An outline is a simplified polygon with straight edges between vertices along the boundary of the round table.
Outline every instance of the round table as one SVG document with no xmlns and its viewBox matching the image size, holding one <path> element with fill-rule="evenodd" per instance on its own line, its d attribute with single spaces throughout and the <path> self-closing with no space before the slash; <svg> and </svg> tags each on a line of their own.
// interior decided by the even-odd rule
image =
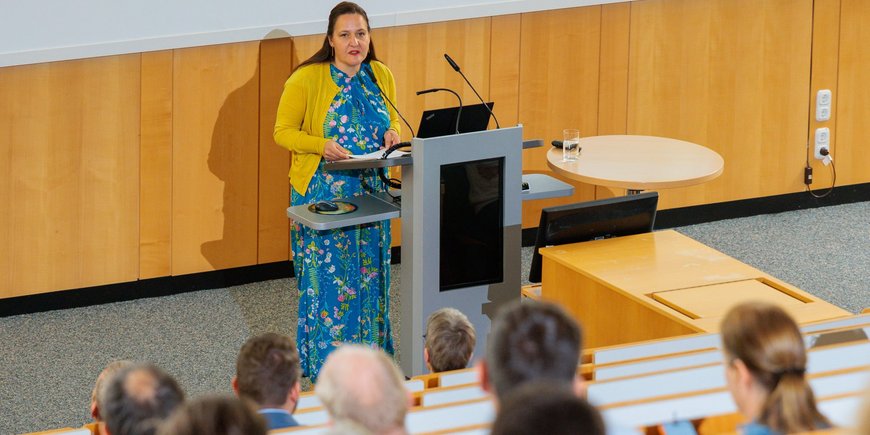
<svg viewBox="0 0 870 435">
<path fill-rule="evenodd" d="M 582 138 L 579 143 L 581 150 L 579 158 L 574 161 L 563 161 L 562 150 L 558 148 L 549 149 L 547 156 L 548 165 L 554 172 L 567 178 L 590 184 L 627 189 L 629 194 L 636 194 L 643 190 L 683 187 L 702 183 L 718 177 L 723 171 L 724 161 L 718 153 L 705 147 L 689 142 L 675 139 L 651 136 L 629 135 L 608 135 Z"/>
</svg>

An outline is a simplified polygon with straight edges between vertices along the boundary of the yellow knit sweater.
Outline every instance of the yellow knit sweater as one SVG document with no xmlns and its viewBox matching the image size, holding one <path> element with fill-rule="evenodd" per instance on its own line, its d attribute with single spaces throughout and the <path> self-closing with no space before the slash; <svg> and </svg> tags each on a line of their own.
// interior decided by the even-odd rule
<svg viewBox="0 0 870 435">
<path fill-rule="evenodd" d="M 328 109 L 339 90 L 331 78 L 330 64 L 326 62 L 304 66 L 295 71 L 285 83 L 284 90 L 279 103 L 276 122 L 273 136 L 277 144 L 291 151 L 292 157 L 289 175 L 291 186 L 299 193 L 304 195 L 322 157 L 326 141 L 323 129 Z M 378 85 L 391 101 L 395 101 L 396 95 L 395 82 L 391 72 L 383 63 L 372 61 L 371 66 Z M 387 105 L 390 115 L 390 128 L 401 134 L 398 115 L 392 107 Z"/>
</svg>

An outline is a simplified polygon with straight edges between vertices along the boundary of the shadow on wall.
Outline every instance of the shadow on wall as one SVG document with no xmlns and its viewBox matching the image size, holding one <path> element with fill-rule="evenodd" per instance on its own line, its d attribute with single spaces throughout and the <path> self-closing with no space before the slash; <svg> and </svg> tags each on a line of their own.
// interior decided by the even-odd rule
<svg viewBox="0 0 870 435">
<path fill-rule="evenodd" d="M 223 182 L 223 202 L 220 206 L 223 214 L 223 238 L 202 243 L 201 250 L 203 257 L 217 270 L 257 264 L 258 173 L 259 139 L 258 135 L 259 61 L 252 77 L 242 86 L 231 92 L 220 109 L 213 131 L 208 159 L 208 169 Z"/>
</svg>

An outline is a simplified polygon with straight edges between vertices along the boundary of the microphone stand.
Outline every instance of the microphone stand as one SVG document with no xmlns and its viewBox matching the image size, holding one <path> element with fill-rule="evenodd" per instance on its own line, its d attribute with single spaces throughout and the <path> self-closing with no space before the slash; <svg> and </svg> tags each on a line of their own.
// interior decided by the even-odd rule
<svg viewBox="0 0 870 435">
<path fill-rule="evenodd" d="M 461 118 L 461 114 L 463 106 L 462 100 L 458 93 L 450 89 L 444 88 L 433 88 L 415 92 L 419 95 L 435 92 L 442 91 L 450 92 L 458 99 L 459 103 L 459 109 L 457 113 L 455 128 L 455 133 L 459 135 L 459 122 Z"/>
<path fill-rule="evenodd" d="M 372 81 L 378 89 L 383 97 L 396 112 L 401 119 L 407 126 L 411 133 L 412 137 L 417 137 L 412 127 L 393 103 L 387 96 L 383 89 L 379 85 L 376 78 L 374 73 L 370 65 L 366 64 L 368 71 L 370 77 Z"/>
<path fill-rule="evenodd" d="M 461 70 L 459 66 L 453 60 L 449 55 L 445 53 L 444 56 L 453 69 L 460 74 L 484 106 L 489 112 L 493 118 L 496 124 L 496 129 L 500 128 L 499 123 L 491 108 L 486 103 L 479 94 Z"/>
</svg>

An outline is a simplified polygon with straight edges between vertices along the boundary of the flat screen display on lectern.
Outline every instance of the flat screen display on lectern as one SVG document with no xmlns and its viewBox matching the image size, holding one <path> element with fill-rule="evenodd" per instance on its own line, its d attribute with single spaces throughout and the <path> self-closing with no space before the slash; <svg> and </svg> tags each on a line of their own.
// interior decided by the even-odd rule
<svg viewBox="0 0 870 435">
<path fill-rule="evenodd" d="M 445 165 L 441 165 L 440 185 L 440 291 L 503 282 L 504 210 L 504 157 Z"/>
</svg>

